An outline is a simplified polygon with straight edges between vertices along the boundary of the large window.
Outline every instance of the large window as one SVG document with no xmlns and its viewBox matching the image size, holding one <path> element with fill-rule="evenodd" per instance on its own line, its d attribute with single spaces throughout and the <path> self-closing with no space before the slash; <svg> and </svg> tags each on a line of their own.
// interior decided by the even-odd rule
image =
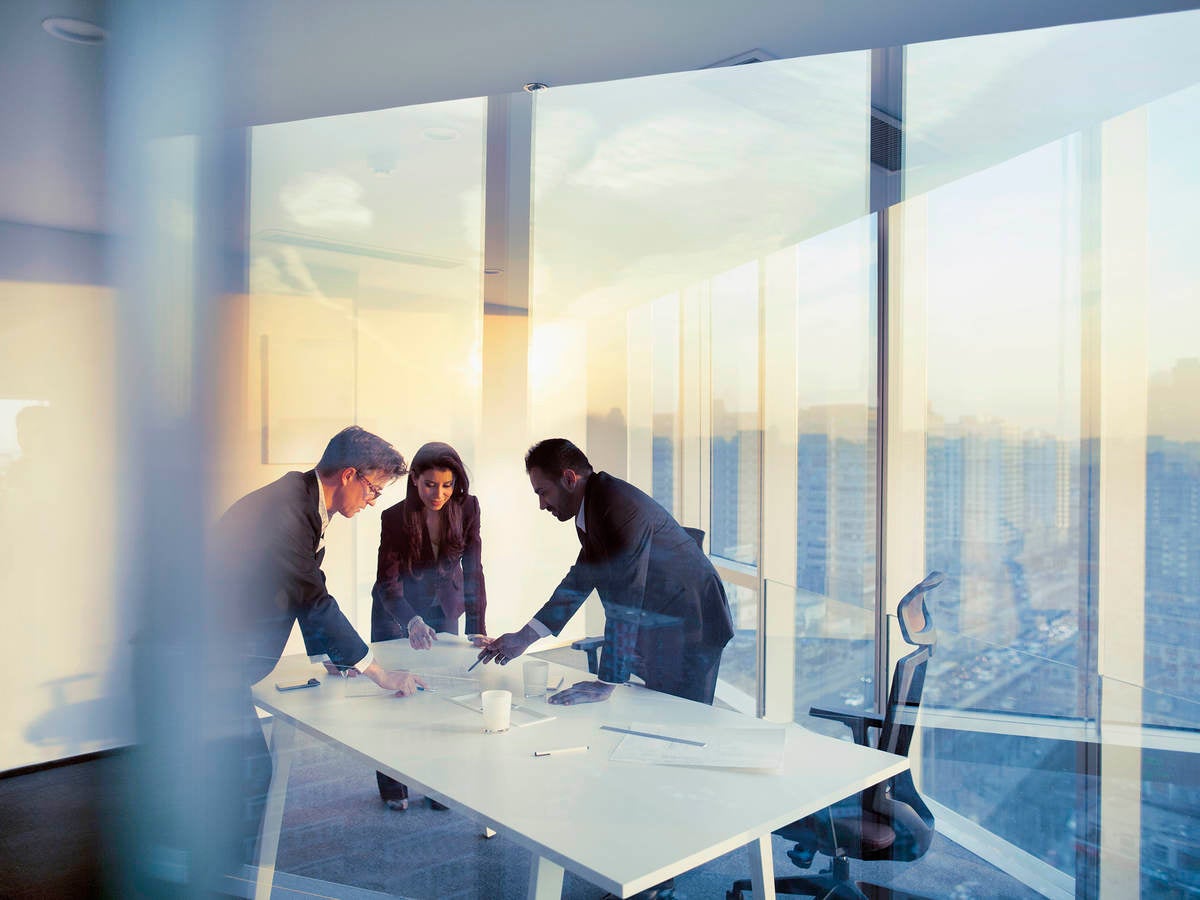
<svg viewBox="0 0 1200 900">
<path fill-rule="evenodd" d="M 869 160 L 869 53 L 854 53 L 707 70 L 624 82 L 553 89 L 535 98 L 532 311 L 534 326 L 566 318 L 585 323 L 592 335 L 624 334 L 625 372 L 615 372 L 610 340 L 593 338 L 587 360 L 587 444 L 598 448 L 627 447 L 628 476 L 686 524 L 706 531 L 707 548 L 726 583 L 738 633 L 723 657 L 722 680 L 750 703 L 763 691 L 760 622 L 789 647 L 796 638 L 797 352 L 829 362 L 804 369 L 808 405 L 857 405 L 857 411 L 838 410 L 838 425 L 805 423 L 840 441 L 835 480 L 804 484 L 805 492 L 838 494 L 838 520 L 821 521 L 820 529 L 841 529 L 831 548 L 806 525 L 807 566 L 822 573 L 806 596 L 803 615 L 813 622 L 811 604 L 852 592 L 854 604 L 874 605 L 873 574 L 850 570 L 874 551 L 862 548 L 864 530 L 873 535 L 874 473 L 865 407 L 871 342 L 866 278 L 847 294 L 837 266 L 848 258 L 862 264 L 860 225 L 853 239 L 818 240 L 821 250 L 797 251 L 798 244 L 860 219 L 867 211 Z M 811 327 L 848 299 L 855 316 L 837 341 L 824 341 Z M 782 585 L 774 613 L 763 610 L 763 579 Z M 793 646 L 782 665 L 791 681 Z M 592 461 L 613 470 L 611 458 Z"/>
<path fill-rule="evenodd" d="M 1200 133 L 1200 86 L 1192 86 L 1148 105 L 1146 110 L 1147 274 L 1146 308 L 1145 629 L 1143 718 L 1147 724 L 1194 730 L 1200 725 L 1200 511 L 1200 354 L 1200 262 L 1188 238 L 1187 222 L 1200 205 L 1200 179 L 1191 162 Z M 1200 852 L 1195 839 L 1195 823 L 1200 814 L 1200 787 L 1188 773 L 1195 770 L 1195 755 L 1162 749 L 1143 752 L 1142 847 L 1142 890 L 1146 894 L 1174 889 L 1200 891 Z"/>
<path fill-rule="evenodd" d="M 941 639 L 925 691 L 933 713 L 921 746 L 922 788 L 947 811 L 942 818 L 951 833 L 981 827 L 994 853 L 1018 859 L 1046 885 L 1072 877 L 1079 893 L 1152 891 L 1189 880 L 1190 850 L 1179 841 L 1179 827 L 1196 816 L 1195 792 L 1179 781 L 1180 759 L 1164 748 L 1139 752 L 1114 735 L 1132 727 L 1150 747 L 1157 724 L 1193 729 L 1197 689 L 1189 659 L 1196 587 L 1188 581 L 1197 480 L 1194 403 L 1181 403 L 1197 342 L 1194 254 L 1186 249 L 1184 217 L 1197 201 L 1197 180 L 1183 159 L 1196 137 L 1195 85 L 1200 73 L 1188 46 L 1200 28 L 1200 17 L 1184 14 L 944 42 L 907 48 L 905 68 L 906 192 L 900 211 L 902 275 L 890 285 L 907 343 L 886 377 L 923 380 L 922 409 L 890 409 L 888 415 L 924 419 L 924 530 L 926 566 L 951 576 L 931 599 Z"/>
</svg>

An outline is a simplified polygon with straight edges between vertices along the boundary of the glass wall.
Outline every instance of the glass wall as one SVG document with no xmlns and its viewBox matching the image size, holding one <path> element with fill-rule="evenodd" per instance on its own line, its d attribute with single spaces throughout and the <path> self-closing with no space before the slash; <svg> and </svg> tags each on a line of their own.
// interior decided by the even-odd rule
<svg viewBox="0 0 1200 900">
<path fill-rule="evenodd" d="M 1143 704 L 1143 720 L 1150 724 L 1194 730 L 1200 723 L 1200 541 L 1200 337 L 1200 261 L 1189 238 L 1188 220 L 1200 206 L 1200 177 L 1194 170 L 1194 149 L 1200 137 L 1200 85 L 1193 85 L 1147 105 L 1145 119 L 1146 161 L 1147 283 L 1146 300 L 1145 627 L 1144 683 L 1149 700 Z M 1200 891 L 1200 845 L 1196 837 L 1196 823 L 1200 818 L 1200 787 L 1195 778 L 1195 755 L 1164 750 L 1146 750 L 1142 759 L 1141 862 L 1143 895 L 1173 890 Z"/>
<path fill-rule="evenodd" d="M 837 300 L 833 259 L 826 264 L 796 251 L 797 243 L 859 219 L 867 211 L 869 54 L 857 53 L 706 70 L 630 81 L 553 89 L 535 96 L 532 319 L 534 331 L 559 318 L 585 322 L 591 331 L 624 333 L 625 372 L 615 372 L 611 353 L 587 358 L 588 394 L 594 398 L 619 396 L 592 386 L 623 382 L 622 408 L 588 408 L 587 443 L 611 447 L 615 428 L 628 449 L 628 477 L 674 512 L 683 524 L 707 531 L 707 548 L 726 580 L 738 633 L 723 657 L 722 679 L 752 698 L 758 690 L 758 641 L 762 577 L 776 571 L 788 586 L 796 577 L 796 311 L 803 297 L 828 310 Z M 867 354 L 837 360 L 838 371 L 867 372 L 871 338 L 857 331 L 842 348 Z M 781 285 L 771 286 L 765 260 L 782 252 L 792 260 Z M 795 637 L 795 599 L 790 596 L 779 615 L 789 643 Z M 763 522 L 782 499 L 784 527 L 763 535 Z M 764 327 L 784 342 L 767 353 Z M 813 404 L 826 402 L 815 384 L 810 390 Z M 847 440 L 867 441 L 861 426 Z M 612 470 L 613 461 L 592 459 L 595 465 Z M 838 490 L 830 483 L 804 490 Z M 820 339 L 806 331 L 810 349 Z"/>
<path fill-rule="evenodd" d="M 117 534 L 111 511 L 116 500 L 117 474 L 115 303 L 103 271 L 100 242 L 50 229 L 0 225 L 0 371 L 0 588 L 8 613 L 7 640 L 38 663 L 13 665 L 0 707 L 0 771 L 126 745 L 133 738 L 127 691 L 128 643 L 135 626 L 121 614 L 115 587 Z"/>
<path fill-rule="evenodd" d="M 561 576 L 577 548 L 574 534 L 538 516 L 540 561 L 527 561 L 534 508 L 508 433 L 501 453 L 483 422 L 485 381 L 500 368 L 530 440 L 562 433 L 707 537 L 705 546 L 726 584 L 737 632 L 722 658 L 722 699 L 742 709 L 805 722 L 810 704 L 871 708 L 886 677 L 884 616 L 908 586 L 895 572 L 942 570 L 949 578 L 928 598 L 940 640 L 929 671 L 914 769 L 942 833 L 1051 894 L 1184 895 L 1197 891 L 1200 705 L 1200 260 L 1189 225 L 1200 202 L 1200 12 L 928 43 L 903 49 L 903 197 L 890 209 L 871 208 L 869 187 L 886 177 L 872 161 L 872 54 L 849 53 L 554 89 L 521 100 L 532 105 L 530 196 L 530 295 L 487 323 L 505 334 L 485 366 L 483 289 L 486 101 L 477 99 L 256 127 L 250 141 L 247 291 L 223 300 L 227 370 L 217 380 L 228 435 L 214 512 L 287 470 L 312 466 L 331 433 L 354 421 L 387 437 L 409 456 L 426 440 L 448 440 L 482 478 L 485 567 L 497 588 L 491 632 L 519 627 L 547 594 L 524 589 L 536 565 Z M 13 676 L 0 769 L 126 743 L 122 620 L 111 592 L 115 538 L 103 523 L 120 503 L 115 382 L 120 336 L 100 265 L 78 267 L 80 248 L 62 243 L 39 270 L 0 250 L 0 475 L 5 591 L 19 601 L 18 646 L 55 642 L 56 662 Z M 146 389 L 162 410 L 189 406 L 192 313 L 204 307 L 192 261 L 194 228 L 205 227 L 192 193 L 210 147 L 172 139 L 142 225 L 165 223 L 136 260 L 153 300 L 128 312 L 150 364 L 181 379 Z M 376 508 L 331 530 L 325 567 L 331 591 L 366 636 L 381 510 L 400 498 L 399 484 Z M 397 856 L 395 890 L 437 890 L 438 863 L 414 872 Z M 340 855 L 288 863 L 325 879 L 341 866 Z M 48 511 L 70 504 L 78 521 L 64 523 Z M 63 491 L 63 472 L 88 490 Z M 336 765 L 309 746 L 315 766 Z"/>
<path fill-rule="evenodd" d="M 814 722 L 806 716 L 810 704 L 870 709 L 875 705 L 875 635 L 878 477 L 877 296 L 877 216 L 872 214 L 813 238 L 795 247 L 796 291 L 796 514 L 795 617 L 796 642 L 794 714 L 798 721 Z M 845 730 L 821 724 L 832 733 Z"/>
<path fill-rule="evenodd" d="M 332 433 L 352 422 L 387 438 L 409 458 L 423 442 L 438 440 L 454 445 L 472 472 L 477 462 L 481 391 L 483 183 L 485 100 L 473 99 L 257 127 L 251 134 L 249 302 L 242 328 L 247 349 L 238 453 L 241 470 L 228 501 L 287 470 L 312 468 Z M 404 497 L 402 482 L 345 527 L 330 529 L 327 575 L 348 616 L 365 632 L 369 631 L 370 594 L 375 575 L 381 511 Z"/>
<path fill-rule="evenodd" d="M 1200 71 L 1189 48 L 1200 30 L 1200 16 L 1192 13 L 950 41 L 906 48 L 904 110 L 906 145 L 901 279 L 891 283 L 906 328 L 922 332 L 922 352 L 888 371 L 888 378 L 923 378 L 925 564 L 951 576 L 930 598 L 941 639 L 925 691 L 935 714 L 921 742 L 922 789 L 947 811 L 948 828 L 981 826 L 994 841 L 994 852 L 1074 878 L 1077 891 L 1139 891 L 1139 845 L 1142 891 L 1187 882 L 1188 854 L 1177 829 L 1197 815 L 1194 790 L 1162 790 L 1162 771 L 1179 772 L 1158 750 L 1140 754 L 1104 736 L 1106 726 L 1182 725 L 1198 687 L 1187 673 L 1190 616 L 1188 501 L 1196 497 L 1194 405 L 1180 406 L 1197 342 L 1194 255 L 1185 250 L 1184 210 L 1194 207 L 1197 180 L 1181 157 L 1196 139 L 1195 87 Z M 1141 793 L 1140 812 L 1128 806 Z"/>
</svg>

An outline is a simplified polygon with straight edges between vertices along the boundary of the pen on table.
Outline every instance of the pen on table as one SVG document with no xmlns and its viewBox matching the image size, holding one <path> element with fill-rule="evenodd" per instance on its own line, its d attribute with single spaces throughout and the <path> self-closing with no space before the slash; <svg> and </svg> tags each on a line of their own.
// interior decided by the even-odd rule
<svg viewBox="0 0 1200 900">
<path fill-rule="evenodd" d="M 706 742 L 641 731 L 614 726 L 605 724 L 600 726 L 600 729 L 676 743 L 700 747 L 708 746 Z"/>
<path fill-rule="evenodd" d="M 558 755 L 576 752 L 588 751 L 589 745 L 580 746 L 541 751 L 535 751 L 533 754 L 534 757 L 544 757 L 554 755 Z"/>
</svg>

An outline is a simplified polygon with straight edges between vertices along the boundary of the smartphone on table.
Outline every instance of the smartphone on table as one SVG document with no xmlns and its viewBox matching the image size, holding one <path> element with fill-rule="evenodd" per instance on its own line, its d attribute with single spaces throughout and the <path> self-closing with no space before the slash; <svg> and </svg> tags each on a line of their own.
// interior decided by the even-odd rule
<svg viewBox="0 0 1200 900">
<path fill-rule="evenodd" d="M 276 682 L 275 686 L 278 691 L 290 691 L 319 686 L 321 682 L 316 677 L 309 677 L 306 681 L 284 682 Z"/>
</svg>

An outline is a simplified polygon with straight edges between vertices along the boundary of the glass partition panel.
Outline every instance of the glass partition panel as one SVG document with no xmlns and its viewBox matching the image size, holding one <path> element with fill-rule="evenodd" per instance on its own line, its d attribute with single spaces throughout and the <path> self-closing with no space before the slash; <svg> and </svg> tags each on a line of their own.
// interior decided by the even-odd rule
<svg viewBox="0 0 1200 900">
<path fill-rule="evenodd" d="M 760 477 L 760 456 L 761 450 L 759 365 L 758 264 L 752 263 L 713 278 L 711 292 L 712 369 L 711 508 L 709 551 L 713 556 L 753 566 L 759 561 Z"/>
<path fill-rule="evenodd" d="M 757 689 L 757 612 L 759 600 L 759 592 L 745 585 L 734 583 L 723 577 L 723 582 L 730 607 L 735 631 L 734 636 L 723 650 L 719 674 L 720 680 L 732 686 L 749 698 L 755 698 Z"/>
<path fill-rule="evenodd" d="M 797 289 L 797 540 L 796 585 L 807 593 L 870 609 L 875 606 L 877 474 L 877 365 L 877 265 L 876 216 L 868 216 L 796 245 Z"/>
<path fill-rule="evenodd" d="M 671 294 L 630 310 L 626 318 L 628 341 L 628 449 L 630 481 L 642 489 L 678 518 L 681 514 L 676 478 L 678 473 L 680 408 L 680 353 L 681 331 L 679 294 Z"/>
<path fill-rule="evenodd" d="M 489 484 L 476 477 L 485 462 L 479 434 L 481 413 L 482 247 L 485 100 L 481 98 L 256 127 L 251 131 L 249 297 L 241 337 L 248 349 L 243 397 L 245 491 L 267 483 L 288 469 L 311 469 L 333 432 L 356 423 L 392 442 L 410 460 L 423 443 L 443 440 L 458 449 L 471 477 L 470 492 L 481 498 L 483 566 L 489 581 L 497 581 L 503 511 L 487 501 Z M 442 896 L 452 893 L 441 861 L 415 860 L 395 844 L 314 854 L 303 836 L 312 816 L 329 826 L 329 803 L 304 811 L 311 796 L 342 790 L 365 804 L 361 816 L 396 815 L 383 804 L 382 792 L 398 806 L 403 785 L 379 783 L 370 761 L 349 766 L 345 752 L 299 734 L 290 752 L 291 775 L 277 862 L 278 870 L 334 891 L 372 888 L 397 895 Z M 403 478 L 348 523 L 335 518 L 326 531 L 323 568 L 329 590 L 364 639 L 372 638 L 371 591 L 376 574 L 381 512 L 405 497 Z M 469 849 L 455 857 L 457 869 L 471 874 L 485 861 Z M 413 786 L 411 805 L 424 804 L 419 789 Z M 301 652 L 304 646 L 294 637 L 288 652 Z"/>
<path fill-rule="evenodd" d="M 536 94 L 534 148 L 533 307 L 538 314 L 606 315 L 638 305 L 708 279 L 865 214 L 867 204 L 869 96 L 869 54 L 860 52 L 785 60 L 554 89 Z"/>
<path fill-rule="evenodd" d="M 1195 741 L 1190 749 L 1146 748 L 1141 753 L 1142 792 L 1140 869 L 1141 873 L 1141 895 L 1145 897 L 1178 896 L 1200 893 L 1200 841 L 1197 837 L 1200 818 L 1200 741 Z"/>
<path fill-rule="evenodd" d="M 332 433 L 353 422 L 392 441 L 409 459 L 421 444 L 435 439 L 453 444 L 470 470 L 476 466 L 480 403 L 482 301 L 481 282 L 485 100 L 480 98 L 255 127 L 252 131 L 249 302 L 247 319 L 246 450 L 255 487 L 290 469 L 310 469 Z M 365 636 L 369 630 L 370 591 L 375 577 L 381 511 L 404 497 L 402 482 L 345 527 L 331 529 L 325 568 L 332 592 Z"/>
<path fill-rule="evenodd" d="M 1200 205 L 1200 175 L 1191 163 L 1200 133 L 1200 85 L 1195 85 L 1148 105 L 1146 117 L 1148 246 L 1147 334 L 1146 587 L 1146 686 L 1166 697 L 1200 699 L 1200 569 L 1200 386 L 1200 258 L 1188 238 L 1185 222 Z"/>
<path fill-rule="evenodd" d="M 1076 851 L 1098 859 L 1101 849 L 1099 834 L 1078 815 L 1080 796 L 1102 792 L 1142 794 L 1140 865 L 1143 890 L 1153 894 L 1168 884 L 1194 884 L 1197 842 L 1193 835 L 1200 813 L 1200 785 L 1194 773 L 1200 769 L 1200 702 L 1157 692 L 1109 678 L 1090 679 L 1090 688 L 1102 698 L 1100 719 L 1061 716 L 1062 692 L 1073 689 L 1081 678 L 1073 666 L 938 628 L 938 641 L 928 667 L 920 716 L 920 749 L 912 754 L 922 793 L 985 832 L 1068 875 L 1077 871 Z M 909 649 L 889 616 L 891 664 Z M 1129 853 L 1105 843 L 1104 853 Z M 1095 757 L 1097 765 L 1082 765 L 1085 756 Z M 1122 822 L 1108 822 L 1109 831 L 1122 828 Z M 995 844 L 999 857 L 1010 852 Z"/>
<path fill-rule="evenodd" d="M 1088 775 L 1079 765 L 1078 749 L 1096 734 L 1082 719 L 1063 717 L 1061 710 L 1071 705 L 1080 675 L 1073 665 L 966 636 L 940 626 L 936 590 L 930 594 L 931 615 L 939 637 L 927 670 L 922 705 L 919 763 L 913 764 L 923 793 L 989 833 L 1067 874 L 1075 869 L 1076 811 L 1078 792 L 1087 788 Z M 894 660 L 908 650 L 893 622 L 888 650 Z"/>
<path fill-rule="evenodd" d="M 1200 176 L 1195 167 L 1195 149 L 1200 138 L 1200 85 L 1194 85 L 1149 104 L 1146 109 L 1147 276 L 1146 307 L 1146 460 L 1144 696 L 1140 713 L 1144 724 L 1189 730 L 1194 739 L 1200 727 L 1200 401 L 1200 262 L 1186 224 L 1200 206 Z M 1194 746 L 1190 753 L 1172 749 L 1145 749 L 1142 755 L 1141 862 L 1143 895 L 1166 894 L 1172 890 L 1200 893 L 1200 759 Z"/>
<path fill-rule="evenodd" d="M 1200 337 L 1195 288 L 1200 275 L 1185 222 L 1200 196 L 1190 160 L 1197 139 L 1200 14 L 1189 12 L 933 43 L 905 48 L 905 236 L 902 273 L 889 295 L 912 306 L 906 327 L 922 331 L 921 359 L 904 375 L 925 381 L 925 535 L 927 564 L 952 576 L 932 600 L 943 636 L 926 694 L 962 720 L 1003 722 L 1004 733 L 994 742 L 939 724 L 921 769 L 933 798 L 1079 881 L 1083 894 L 1099 888 L 1154 891 L 1170 881 L 1137 868 L 1153 854 L 1159 871 L 1182 871 L 1195 859 L 1185 847 L 1162 845 L 1163 821 L 1197 812 L 1185 778 L 1163 820 L 1163 793 L 1152 786 L 1155 761 L 1095 737 L 1124 719 L 1142 735 L 1161 725 L 1182 734 L 1185 708 L 1198 696 L 1195 604 L 1200 565 L 1195 511 L 1200 473 L 1194 374 Z M 1093 729 L 1087 746 L 1046 736 L 1054 725 Z M 1006 810 L 1029 806 L 1024 821 Z"/>
<path fill-rule="evenodd" d="M 857 603 L 843 602 L 823 594 L 769 580 L 765 584 L 768 604 L 789 604 L 795 611 L 793 637 L 768 635 L 766 645 L 767 671 L 776 672 L 775 656 L 792 657 L 793 719 L 810 729 L 839 738 L 850 739 L 849 731 L 841 724 L 809 716 L 809 709 L 814 706 L 872 713 L 875 707 L 874 670 L 875 625 L 873 608 L 865 608 Z"/>
<path fill-rule="evenodd" d="M 953 576 L 935 592 L 941 621 L 946 627 L 1074 664 L 1085 588 L 1078 568 L 1061 564 L 1084 555 L 1078 496 L 1087 475 L 1080 464 L 1081 295 L 1079 277 L 1079 164 L 1077 140 L 1065 139 L 940 188 L 925 197 L 927 239 L 924 249 L 927 339 L 926 566 Z M 1075 692 L 1069 693 L 1065 714 L 1075 711 Z M 970 303 L 963 301 L 962 290 L 970 284 Z"/>
<path fill-rule="evenodd" d="M 7 610 L 6 639 L 25 656 L 33 652 L 37 663 L 14 665 L 6 678 L 0 738 L 0 771 L 30 766 L 128 744 L 135 738 L 129 687 L 130 638 L 137 626 L 116 589 L 119 535 L 115 513 L 119 499 L 121 438 L 117 400 L 117 306 L 99 263 L 89 270 L 87 254 L 102 260 L 103 247 L 65 231 L 0 224 L 0 481 L 0 587 Z M 36 260 L 32 273 L 18 253 L 31 253 Z M 171 247 L 173 235 L 165 235 L 162 243 Z"/>
<path fill-rule="evenodd" d="M 586 360 L 588 445 L 600 448 L 626 447 L 630 481 L 652 494 L 684 523 L 707 531 L 707 547 L 726 580 L 738 634 L 723 656 L 721 680 L 755 696 L 761 549 L 763 429 L 775 427 L 790 436 L 796 424 L 763 421 L 763 259 L 865 215 L 869 180 L 870 53 L 860 52 L 686 72 L 619 82 L 556 88 L 535 95 L 531 315 L 535 323 L 565 319 L 585 322 L 593 336 L 619 322 L 626 335 L 617 354 L 612 341 L 589 340 Z M 827 311 L 837 302 L 833 261 L 821 268 L 808 258 L 793 268 L 786 301 L 824 303 Z M 787 418 L 793 417 L 791 370 L 785 382 Z M 776 490 L 793 497 L 791 475 Z M 834 402 L 813 394 L 812 403 Z M 787 454 L 798 452 L 787 437 Z M 857 364 L 843 359 L 843 372 Z"/>
</svg>

